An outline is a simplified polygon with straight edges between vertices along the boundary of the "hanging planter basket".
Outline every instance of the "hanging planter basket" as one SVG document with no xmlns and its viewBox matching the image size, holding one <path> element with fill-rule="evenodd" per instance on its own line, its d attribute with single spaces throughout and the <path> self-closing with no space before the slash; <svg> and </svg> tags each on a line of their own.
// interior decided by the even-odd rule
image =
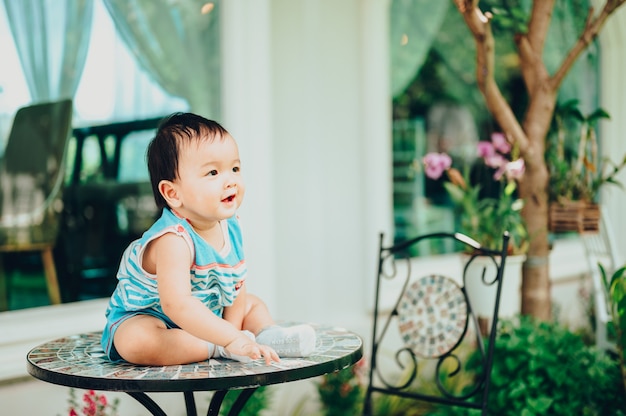
<svg viewBox="0 0 626 416">
<path fill-rule="evenodd" d="M 570 232 L 587 233 L 595 233 L 599 232 L 600 213 L 600 209 L 598 204 L 585 201 L 563 201 L 561 202 L 551 202 L 549 209 L 549 230 L 554 233 Z"/>
</svg>

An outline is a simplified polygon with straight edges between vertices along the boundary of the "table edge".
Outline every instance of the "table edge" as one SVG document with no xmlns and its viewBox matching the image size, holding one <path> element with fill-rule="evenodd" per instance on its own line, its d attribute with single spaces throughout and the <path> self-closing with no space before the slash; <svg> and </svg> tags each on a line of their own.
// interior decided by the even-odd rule
<svg viewBox="0 0 626 416">
<path fill-rule="evenodd" d="M 261 374 L 248 374 L 217 378 L 176 379 L 162 380 L 127 379 L 115 379 L 84 376 L 74 376 L 57 372 L 39 367 L 30 361 L 29 356 L 32 350 L 27 353 L 27 371 L 32 377 L 50 383 L 67 387 L 108 391 L 137 392 L 165 392 L 233 390 L 285 383 L 312 378 L 344 369 L 358 362 L 363 357 L 363 340 L 359 335 L 351 333 L 360 340 L 360 346 L 350 353 L 335 360 L 318 363 L 306 367 L 290 368 L 277 372 Z"/>
</svg>

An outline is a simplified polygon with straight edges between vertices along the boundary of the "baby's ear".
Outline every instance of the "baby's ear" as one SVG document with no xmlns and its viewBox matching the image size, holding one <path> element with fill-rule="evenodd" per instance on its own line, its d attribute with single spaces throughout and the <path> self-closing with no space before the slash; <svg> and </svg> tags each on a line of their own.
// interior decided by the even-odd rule
<svg viewBox="0 0 626 416">
<path fill-rule="evenodd" d="M 159 182 L 158 187 L 159 191 L 170 207 L 175 208 L 180 207 L 181 203 L 179 199 L 176 185 L 172 182 L 168 180 L 163 180 Z"/>
</svg>

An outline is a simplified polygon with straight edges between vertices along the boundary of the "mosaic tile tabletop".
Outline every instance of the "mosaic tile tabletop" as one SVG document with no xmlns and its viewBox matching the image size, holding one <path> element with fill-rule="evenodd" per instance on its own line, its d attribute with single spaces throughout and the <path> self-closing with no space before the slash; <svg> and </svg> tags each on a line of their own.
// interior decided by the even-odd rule
<svg viewBox="0 0 626 416">
<path fill-rule="evenodd" d="M 398 320 L 401 336 L 406 345 L 418 356 L 425 358 L 434 358 L 439 357 L 454 348 L 461 338 L 466 327 L 468 316 L 467 304 L 463 292 L 456 282 L 444 276 L 431 275 L 423 277 L 410 284 L 402 296 L 398 305 Z"/>
<path fill-rule="evenodd" d="M 107 359 L 100 345 L 101 332 L 86 333 L 65 337 L 48 342 L 32 349 L 27 356 L 28 370 L 31 375 L 42 380 L 71 387 L 124 391 L 185 391 L 216 390 L 273 384 L 313 377 L 341 369 L 358 362 L 362 355 L 362 339 L 357 335 L 342 328 L 315 326 L 317 338 L 315 351 L 307 358 L 282 358 L 279 362 L 266 365 L 263 359 L 247 363 L 241 363 L 233 360 L 217 358 L 191 364 L 170 366 L 141 366 L 124 363 L 114 363 Z"/>
</svg>

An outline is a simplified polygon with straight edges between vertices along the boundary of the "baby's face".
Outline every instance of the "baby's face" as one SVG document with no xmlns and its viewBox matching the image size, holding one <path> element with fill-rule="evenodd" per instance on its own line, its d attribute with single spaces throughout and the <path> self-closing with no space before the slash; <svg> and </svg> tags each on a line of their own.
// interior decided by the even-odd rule
<svg viewBox="0 0 626 416">
<path fill-rule="evenodd" d="M 179 195 L 182 205 L 177 210 L 193 224 L 200 223 L 209 223 L 226 219 L 232 217 L 243 200 L 245 189 L 241 173 L 241 166 L 237 144 L 229 134 L 224 137 L 216 137 L 213 141 L 205 140 L 183 145 L 179 152 L 178 178 L 174 181 L 178 187 Z"/>
</svg>

